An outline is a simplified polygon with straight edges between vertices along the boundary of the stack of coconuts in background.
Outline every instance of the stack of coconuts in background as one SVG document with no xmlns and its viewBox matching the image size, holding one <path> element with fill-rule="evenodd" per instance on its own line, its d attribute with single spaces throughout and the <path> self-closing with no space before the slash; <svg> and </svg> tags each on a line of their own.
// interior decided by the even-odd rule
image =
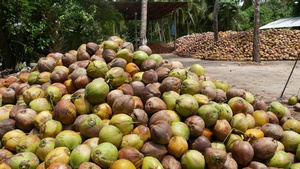
<svg viewBox="0 0 300 169">
<path fill-rule="evenodd" d="M 134 51 L 132 43 L 124 42 L 119 37 L 113 36 L 99 45 L 91 42 L 80 46 L 78 50 L 71 50 L 65 54 L 59 53 L 51 53 L 47 56 L 39 59 L 37 66 L 28 73 L 20 73 L 17 78 L 12 76 L 0 79 L 2 107 L 0 109 L 0 136 L 1 140 L 0 161 L 0 168 L 49 169 L 59 168 L 92 169 L 106 168 L 117 169 L 124 168 L 128 169 L 137 168 L 146 169 L 155 168 L 176 169 L 185 168 L 189 169 L 200 168 L 247 168 L 251 169 L 272 167 L 285 168 L 299 168 L 300 152 L 300 122 L 294 119 L 288 109 L 279 102 L 272 102 L 268 104 L 242 89 L 230 88 L 228 83 L 223 80 L 217 80 L 205 74 L 205 69 L 199 64 L 195 64 L 187 71 L 179 61 L 167 61 L 157 54 L 153 54 L 150 48 L 145 45 Z"/>
<path fill-rule="evenodd" d="M 218 43 L 214 41 L 214 32 L 197 33 L 190 35 L 183 36 L 177 39 L 176 42 L 177 49 L 174 52 L 175 54 L 185 56 L 192 56 L 196 58 L 202 59 L 213 60 L 223 60 L 246 61 L 252 61 L 253 45 L 253 30 L 249 30 L 247 31 L 233 31 L 219 32 L 219 38 Z M 300 30 L 278 29 L 270 29 L 266 30 L 260 30 L 259 40 L 260 42 L 260 60 L 264 61 L 283 60 L 296 60 L 298 55 L 300 52 L 299 40 L 300 34 Z M 169 48 L 174 46 L 174 42 L 168 44 Z"/>
</svg>

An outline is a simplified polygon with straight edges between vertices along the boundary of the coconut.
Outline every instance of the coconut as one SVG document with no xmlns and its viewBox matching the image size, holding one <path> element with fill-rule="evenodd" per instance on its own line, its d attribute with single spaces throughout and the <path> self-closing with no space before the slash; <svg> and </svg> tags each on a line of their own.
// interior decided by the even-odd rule
<svg viewBox="0 0 300 169">
<path fill-rule="evenodd" d="M 79 130 L 80 134 L 86 138 L 90 138 L 99 136 L 99 133 L 100 131 L 103 127 L 103 123 L 101 119 L 97 115 L 93 114 L 90 114 L 86 116 L 80 121 Z"/>
<path fill-rule="evenodd" d="M 40 142 L 40 140 L 38 136 L 34 135 L 28 135 L 26 136 L 21 138 L 16 147 L 16 151 L 17 153 L 26 152 L 30 152 L 35 153 L 38 146 Z"/>
<path fill-rule="evenodd" d="M 113 144 L 106 142 L 100 144 L 94 148 L 91 154 L 91 157 L 92 161 L 99 165 L 100 167 L 105 168 L 109 168 L 109 167 L 112 163 L 118 159 L 118 150 Z"/>
<path fill-rule="evenodd" d="M 218 119 L 218 111 L 215 107 L 214 105 L 210 104 L 208 105 L 204 105 L 200 107 L 197 111 L 197 115 L 198 115 L 204 120 L 205 124 L 206 128 L 207 127 L 214 125 Z"/>
<path fill-rule="evenodd" d="M 206 148 L 204 154 L 206 164 L 208 167 L 209 168 L 215 167 L 222 168 L 225 163 L 227 159 L 227 155 L 226 151 L 220 149 L 210 148 Z"/>
<path fill-rule="evenodd" d="M 153 69 L 154 71 L 156 69 L 157 65 L 156 61 L 152 60 L 146 60 L 142 62 L 140 67 L 141 69 L 141 71 L 145 71 Z"/>
<path fill-rule="evenodd" d="M 92 149 L 89 145 L 85 144 L 81 144 L 81 145 L 76 146 L 73 150 L 70 155 L 70 166 L 73 168 L 78 168 L 81 164 L 85 162 L 89 162 L 90 160 L 90 155 L 92 151 Z"/>
<path fill-rule="evenodd" d="M 2 138 L 3 147 L 9 150 L 10 151 L 16 152 L 14 151 L 16 151 L 16 147 L 18 143 L 21 139 L 22 138 L 26 136 L 26 135 L 22 130 L 18 129 L 13 129 L 15 130 L 8 131 L 7 134 L 6 132 Z"/>
<path fill-rule="evenodd" d="M 137 124 L 135 125 L 147 125 L 148 123 L 148 114 L 142 109 L 134 109 L 130 114 L 130 115 L 135 123 Z"/>
<path fill-rule="evenodd" d="M 229 89 L 226 93 L 226 96 L 228 100 L 233 99 L 231 98 L 237 97 L 246 98 L 246 91 L 243 89 L 231 88 L 233 89 Z"/>
<path fill-rule="evenodd" d="M 198 108 L 198 104 L 196 99 L 191 95 L 187 94 L 184 94 L 180 96 L 176 99 L 176 104 L 175 108 L 177 112 L 178 113 L 182 116 L 184 117 L 188 117 L 193 115 L 196 114 Z"/>
<path fill-rule="evenodd" d="M 146 142 L 143 146 L 140 152 L 146 157 L 146 156 L 150 156 L 155 158 L 159 160 L 161 160 L 167 153 L 168 152 L 166 147 L 163 145 L 156 143 L 153 141 L 148 141 L 150 142 Z"/>
<path fill-rule="evenodd" d="M 29 132 L 34 126 L 34 119 L 37 114 L 37 112 L 29 108 L 25 109 L 22 109 L 18 111 L 17 112 L 15 116 L 16 126 L 20 129 L 26 132 Z"/>
<path fill-rule="evenodd" d="M 157 122 L 150 126 L 151 136 L 152 140 L 156 142 L 156 143 L 163 144 L 168 144 L 172 136 L 172 131 L 171 127 L 169 123 L 164 121 L 157 121 Z"/>
<path fill-rule="evenodd" d="M 32 100 L 33 100 L 37 98 L 42 98 L 46 95 L 45 94 L 43 90 L 39 88 L 33 87 L 34 88 L 30 88 L 23 92 L 23 97 L 24 101 L 28 106 L 29 104 Z"/>
<path fill-rule="evenodd" d="M 112 110 L 114 114 L 124 113 L 125 114 L 130 114 L 132 112 L 134 108 L 134 104 L 135 102 L 131 95 L 124 95 L 124 96 L 117 98 L 116 99 L 113 104 L 112 106 Z"/>
<path fill-rule="evenodd" d="M 95 105 L 98 104 L 102 103 L 106 100 L 106 96 L 107 96 L 109 92 L 109 88 L 108 84 L 102 81 L 93 81 L 86 86 L 85 91 L 85 96 L 90 103 Z"/>
<path fill-rule="evenodd" d="M 18 97 L 22 96 L 23 92 L 30 88 L 30 85 L 27 83 L 22 83 L 18 85 L 15 90 L 16 98 L 20 98 Z"/>
<path fill-rule="evenodd" d="M 47 121 L 52 119 L 52 112 L 48 111 L 41 111 L 41 112 L 37 114 L 37 115 L 34 119 L 34 124 L 35 128 L 39 130 L 42 124 L 46 122 Z"/>
<path fill-rule="evenodd" d="M 47 121 L 41 125 L 40 130 L 39 129 L 40 136 L 42 139 L 47 137 L 51 137 L 55 138 L 57 134 L 61 132 L 62 130 L 62 126 L 61 122 L 54 120 L 49 120 Z"/>
<path fill-rule="evenodd" d="M 4 120 L 0 120 L 0 138 L 2 138 L 6 133 L 15 129 L 15 120 L 11 119 L 2 119 Z"/>
<path fill-rule="evenodd" d="M 30 102 L 29 107 L 33 110 L 37 112 L 46 111 L 52 111 L 52 105 L 47 99 L 43 98 L 38 98 Z"/>
<path fill-rule="evenodd" d="M 164 169 L 181 169 L 181 165 L 179 161 L 175 160 L 177 159 L 175 158 L 174 157 L 170 155 L 166 155 L 161 161 L 161 163 Z"/>
<path fill-rule="evenodd" d="M 63 130 L 65 131 L 61 131 L 55 138 L 55 147 L 66 147 L 70 150 L 73 150 L 74 148 L 82 143 L 82 139 L 80 135 L 76 132 L 71 130 Z"/>
<path fill-rule="evenodd" d="M 167 108 L 167 107 L 163 100 L 158 97 L 152 97 L 148 99 L 145 104 L 145 111 L 149 114 L 151 115 L 161 110 L 166 110 Z"/>
<path fill-rule="evenodd" d="M 248 164 L 252 161 L 252 159 L 254 156 L 254 151 L 252 147 L 249 142 L 243 141 L 237 141 L 233 144 L 232 151 L 232 156 L 238 164 L 244 166 Z"/>
<path fill-rule="evenodd" d="M 274 154 L 277 149 L 277 141 L 270 137 L 262 137 L 264 138 L 260 138 L 255 141 L 254 142 L 252 145 L 254 152 L 254 157 L 261 161 L 265 160 L 269 158 L 274 155 Z"/>
<path fill-rule="evenodd" d="M 105 126 L 100 130 L 99 135 L 99 143 L 102 143 L 107 142 L 111 143 L 118 148 L 119 147 L 120 147 L 122 141 L 123 135 L 119 129 L 113 125 L 108 125 L 106 126 Z"/>
<path fill-rule="evenodd" d="M 101 118 L 102 119 L 110 119 L 112 115 L 112 111 L 110 106 L 106 103 L 101 103 L 103 104 L 99 104 L 93 107 L 92 110 L 93 114 L 95 114 Z"/>
<path fill-rule="evenodd" d="M 74 104 L 70 101 L 66 100 L 62 100 L 58 102 L 54 108 L 53 113 L 53 119 L 56 120 L 61 121 L 62 124 L 71 124 L 75 121 L 76 117 L 76 108 Z"/>
<path fill-rule="evenodd" d="M 114 67 L 110 69 L 105 75 L 105 79 L 108 83 L 109 84 L 113 86 L 114 87 L 118 87 L 125 83 L 126 77 L 126 75 L 124 69 L 120 67 Z"/>
<path fill-rule="evenodd" d="M 270 111 L 274 113 L 278 118 L 282 118 L 285 114 L 285 109 L 283 105 L 281 103 L 277 102 L 271 102 L 267 108 L 267 111 Z"/>
<path fill-rule="evenodd" d="M 245 114 L 241 113 L 237 113 L 239 114 L 234 115 L 230 123 L 232 128 L 233 128 L 238 131 L 246 131 L 248 128 L 247 120 Z"/>
<path fill-rule="evenodd" d="M 214 136 L 220 140 L 220 141 L 224 141 L 228 134 L 230 134 L 231 130 L 231 126 L 230 126 L 229 122 L 223 119 L 224 120 L 217 120 L 216 124 L 215 124 L 213 132 Z"/>
<path fill-rule="evenodd" d="M 7 88 L 7 89 L 3 91 L 2 96 L 2 103 L 5 104 L 14 104 L 16 101 L 16 95 L 14 90 L 10 88 Z"/>
<path fill-rule="evenodd" d="M 162 120 L 168 122 L 170 125 L 171 121 L 171 118 L 169 114 L 166 112 L 168 111 L 162 110 L 160 111 L 159 111 L 153 114 L 150 119 L 148 125 L 150 126 L 156 122 L 160 120 Z"/>
<path fill-rule="evenodd" d="M 119 90 L 112 90 L 108 93 L 107 98 L 107 102 L 111 107 L 113 105 L 114 101 L 118 98 L 123 96 L 124 95 L 123 91 Z"/>
<path fill-rule="evenodd" d="M 136 168 L 139 168 L 142 164 L 144 156 L 143 154 L 136 149 L 132 147 L 125 147 L 121 149 L 120 149 L 118 153 L 118 158 L 120 159 L 124 159 L 128 160 L 133 163 Z"/>
<path fill-rule="evenodd" d="M 45 158 L 45 168 L 47 168 L 52 164 L 56 162 L 60 162 L 65 164 L 69 164 L 70 158 L 70 150 L 66 147 L 58 147 L 54 149 L 49 152 Z"/>
<path fill-rule="evenodd" d="M 282 151 L 276 151 L 274 155 L 272 157 L 265 161 L 266 166 L 269 167 L 288 168 L 290 168 L 291 162 L 290 156 L 286 152 Z"/>
<path fill-rule="evenodd" d="M 265 137 L 271 137 L 277 140 L 280 140 L 281 139 L 283 130 L 281 126 L 277 124 L 275 124 L 267 123 L 263 125 L 261 129 L 263 132 Z"/>
<path fill-rule="evenodd" d="M 128 134 L 132 132 L 134 127 L 132 118 L 128 115 L 124 114 L 119 114 L 115 115 L 111 118 L 110 123 L 112 125 L 116 126 L 122 133 L 124 135 Z"/>
<path fill-rule="evenodd" d="M 117 54 L 114 50 L 110 49 L 105 49 L 102 54 L 104 60 L 108 63 L 110 62 L 114 59 Z"/>
<path fill-rule="evenodd" d="M 90 56 L 86 49 L 86 44 L 83 44 L 78 48 L 77 53 L 77 60 L 79 61 L 86 60 L 90 60 Z"/>
<path fill-rule="evenodd" d="M 190 145 L 192 149 L 196 150 L 202 153 L 204 153 L 205 149 L 208 148 L 212 147 L 212 145 L 210 141 L 207 137 L 203 136 L 201 136 L 197 137 L 198 138 L 192 140 L 191 143 L 191 145 Z"/>
<path fill-rule="evenodd" d="M 206 164 L 205 160 L 206 161 L 203 155 L 199 151 L 195 150 L 189 150 L 182 156 L 181 161 L 181 163 L 182 167 L 187 168 L 205 168 L 205 162 Z"/>
<path fill-rule="evenodd" d="M 231 98 L 228 102 L 228 104 L 232 110 L 232 111 L 234 115 L 238 113 L 242 113 L 246 114 L 248 111 L 248 102 L 244 99 L 240 97 L 235 97 Z"/>
<path fill-rule="evenodd" d="M 145 51 L 143 52 L 147 53 L 148 56 L 152 55 L 152 51 L 150 47 L 146 45 L 141 45 L 143 46 L 139 46 L 138 51 Z"/>
<path fill-rule="evenodd" d="M 98 145 L 99 139 L 98 137 L 95 137 L 87 139 L 81 144 L 86 144 L 90 146 L 92 149 L 96 147 Z"/>
<path fill-rule="evenodd" d="M 130 42 L 125 42 L 123 43 L 122 43 L 120 47 L 123 49 L 125 48 L 131 50 L 129 51 L 134 52 L 134 48 L 132 43 Z"/>
<path fill-rule="evenodd" d="M 178 92 L 181 87 L 181 82 L 179 78 L 173 77 L 168 77 L 164 79 L 161 84 L 159 88 L 160 92 L 163 93 L 167 91 L 173 91 Z"/>
<path fill-rule="evenodd" d="M 130 84 L 132 88 L 133 92 L 133 95 L 136 96 L 141 97 L 141 95 L 145 88 L 145 84 L 143 82 L 137 81 L 132 81 Z"/>
<path fill-rule="evenodd" d="M 141 137 L 137 134 L 126 134 L 128 135 L 124 135 L 122 139 L 122 141 L 120 147 L 121 148 L 128 147 L 132 147 L 140 151 L 142 149 L 143 145 L 144 142 L 142 137 Z"/>
<path fill-rule="evenodd" d="M 41 72 L 52 72 L 56 65 L 56 61 L 55 63 L 54 59 L 46 58 L 47 57 L 43 57 L 39 59 L 37 65 L 38 70 Z"/>
<path fill-rule="evenodd" d="M 170 141 L 168 145 L 168 151 L 169 153 L 177 158 L 181 157 L 188 149 L 188 145 L 187 141 L 184 137 L 180 136 L 173 136 Z"/>
<path fill-rule="evenodd" d="M 30 152 L 21 152 L 23 153 L 18 153 L 18 154 L 12 157 L 9 164 L 11 168 L 19 168 L 19 166 L 26 166 L 26 167 L 31 169 L 32 168 L 37 168 L 37 167 L 39 164 L 39 160 L 38 158 L 34 153 Z"/>
<path fill-rule="evenodd" d="M 300 142 L 300 135 L 294 131 L 283 131 L 282 134 L 282 138 L 281 136 L 280 142 L 284 145 L 285 151 L 290 152 L 291 152 L 295 153 L 297 148 L 297 146 Z"/>
</svg>

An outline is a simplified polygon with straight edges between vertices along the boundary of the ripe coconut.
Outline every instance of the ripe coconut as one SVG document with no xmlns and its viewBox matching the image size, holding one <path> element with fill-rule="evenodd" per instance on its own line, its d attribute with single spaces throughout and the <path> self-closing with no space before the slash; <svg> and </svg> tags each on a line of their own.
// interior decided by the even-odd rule
<svg viewBox="0 0 300 169">
<path fill-rule="evenodd" d="M 121 149 L 120 149 L 118 153 L 118 158 L 120 159 L 124 159 L 128 160 L 133 163 L 136 168 L 139 168 L 142 164 L 144 157 L 144 156 L 141 152 L 136 149 L 132 147 L 125 147 Z"/>
<path fill-rule="evenodd" d="M 40 136 L 42 139 L 47 137 L 51 137 L 55 138 L 57 134 L 61 132 L 62 130 L 62 126 L 61 122 L 54 120 L 49 120 L 47 121 L 41 125 L 40 130 L 39 129 Z"/>
<path fill-rule="evenodd" d="M 61 121 L 62 124 L 71 124 L 75 121 L 76 117 L 76 108 L 74 104 L 70 101 L 66 100 L 62 100 L 58 102 L 54 108 L 53 113 L 53 119 L 56 120 Z"/>
<path fill-rule="evenodd" d="M 179 161 L 175 160 L 177 159 L 175 158 L 171 155 L 166 155 L 161 161 L 162 166 L 166 169 L 181 169 L 181 165 Z"/>
<path fill-rule="evenodd" d="M 245 166 L 251 162 L 254 156 L 254 152 L 253 148 L 250 144 L 249 142 L 243 141 L 237 141 L 233 144 L 232 151 L 232 156 L 239 165 Z"/>
</svg>

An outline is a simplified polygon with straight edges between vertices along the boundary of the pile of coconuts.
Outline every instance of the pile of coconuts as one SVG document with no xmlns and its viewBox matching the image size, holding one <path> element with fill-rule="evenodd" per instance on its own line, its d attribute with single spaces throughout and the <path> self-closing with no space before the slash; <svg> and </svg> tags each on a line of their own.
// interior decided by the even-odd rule
<svg viewBox="0 0 300 169">
<path fill-rule="evenodd" d="M 252 56 L 253 50 L 253 29 L 246 31 L 231 31 L 219 32 L 219 39 L 216 43 L 214 40 L 214 32 L 197 33 L 180 37 L 176 41 L 177 48 L 174 52 L 175 54 L 183 56 L 191 56 L 196 58 L 208 60 L 235 61 L 249 61 L 253 60 Z M 266 30 L 260 30 L 259 36 L 260 46 L 260 60 L 264 61 L 285 60 L 296 60 L 298 55 L 300 52 L 299 38 L 300 34 L 300 30 L 278 29 L 270 29 Z M 174 42 L 168 44 L 169 48 L 174 46 Z"/>
<path fill-rule="evenodd" d="M 268 168 L 299 168 L 300 152 L 300 122 L 294 119 L 288 109 L 279 102 L 274 101 L 267 105 L 264 101 L 256 98 L 249 92 L 239 88 L 231 88 L 225 80 L 217 80 L 205 74 L 205 70 L 200 64 L 196 63 L 187 70 L 179 61 L 167 61 L 157 54 L 153 54 L 150 48 L 145 45 L 134 51 L 131 43 L 125 42 L 118 37 L 113 36 L 99 45 L 92 42 L 81 45 L 78 50 L 71 50 L 65 54 L 59 53 L 51 53 L 44 57 L 39 59 L 37 66 L 27 73 L 21 73 L 16 77 L 11 76 L 0 80 L 1 101 L 0 116 L 0 136 L 1 140 L 0 161 L 0 168 L 13 169 L 52 169 L 56 168 L 65 169 L 73 168 L 78 169 L 118 169 L 122 168 L 131 169 L 137 168 L 146 169 L 181 169 L 207 168 L 216 169 L 221 168 L 232 169 L 243 168 L 247 169 Z"/>
</svg>

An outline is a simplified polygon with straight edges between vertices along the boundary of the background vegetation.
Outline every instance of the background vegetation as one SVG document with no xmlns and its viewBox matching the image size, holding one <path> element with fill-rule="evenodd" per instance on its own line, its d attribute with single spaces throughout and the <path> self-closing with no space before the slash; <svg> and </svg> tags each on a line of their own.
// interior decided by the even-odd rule
<svg viewBox="0 0 300 169">
<path fill-rule="evenodd" d="M 134 20 L 127 23 L 128 29 L 128 33 L 126 37 L 126 27 L 121 14 L 120 14 L 104 0 L 0 0 L 0 57 L 3 61 L 3 68 L 11 68 L 17 63 L 25 61 L 28 62 L 33 62 L 51 52 L 59 52 L 64 53 L 72 49 L 77 49 L 82 43 L 93 42 L 101 43 L 104 40 L 113 35 L 121 36 L 125 40 L 132 42 L 134 41 Z M 177 27 L 178 37 L 193 33 L 213 31 L 213 10 L 214 2 L 211 0 L 186 0 L 187 4 L 182 8 L 177 10 Z M 252 0 L 220 0 L 219 13 L 219 31 L 225 31 L 229 30 L 240 31 L 253 29 L 253 24 L 254 8 Z M 278 19 L 289 17 L 300 16 L 300 3 L 294 3 L 298 0 L 261 0 L 261 14 L 260 25 L 264 25 Z M 156 42 L 163 41 L 167 42 L 171 41 L 170 30 L 173 20 L 172 15 L 157 21 L 148 21 L 147 40 Z M 153 36 L 150 33 L 152 24 Z M 161 24 L 164 28 L 161 32 Z"/>
</svg>

